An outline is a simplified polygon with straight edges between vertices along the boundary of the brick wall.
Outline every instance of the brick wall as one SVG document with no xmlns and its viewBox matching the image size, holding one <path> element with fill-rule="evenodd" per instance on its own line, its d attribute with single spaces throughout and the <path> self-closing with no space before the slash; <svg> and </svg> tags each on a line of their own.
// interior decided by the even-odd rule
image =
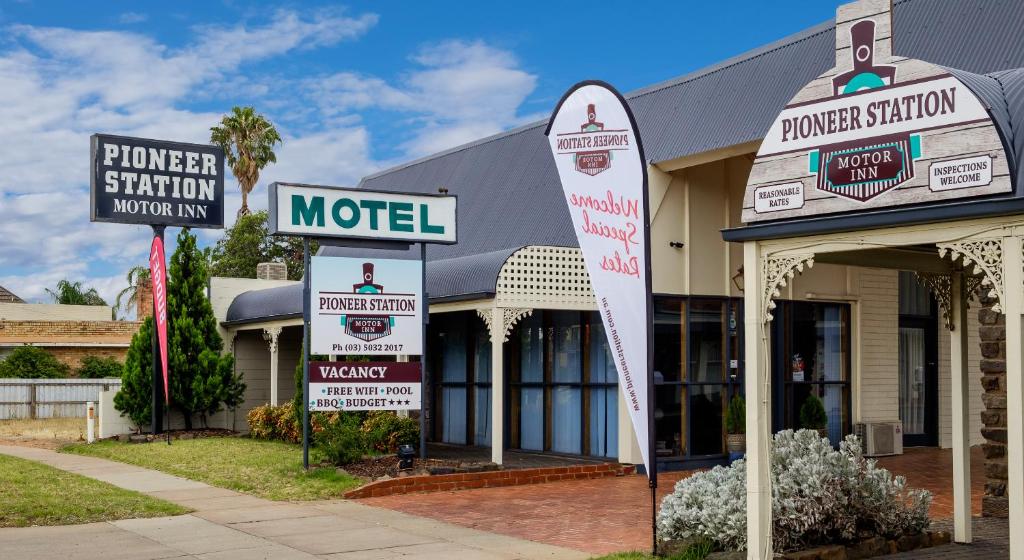
<svg viewBox="0 0 1024 560">
<path fill-rule="evenodd" d="M 82 358 L 89 355 L 104 357 L 113 357 L 123 362 L 132 337 L 141 325 L 137 322 L 119 321 L 0 321 L 0 340 L 9 350 L 12 345 L 38 345 L 75 370 L 79 367 Z"/>
<path fill-rule="evenodd" d="M 981 384 L 984 391 L 982 397 L 985 408 L 980 415 L 984 426 L 982 433 L 986 441 L 982 446 L 985 457 L 985 494 L 982 499 L 982 515 L 988 517 L 1008 517 L 1007 471 L 1007 442 L 1006 359 L 1005 316 L 991 308 L 997 302 L 984 296 L 981 301 L 983 307 L 979 310 L 981 359 L 980 366 L 982 373 Z"/>
</svg>

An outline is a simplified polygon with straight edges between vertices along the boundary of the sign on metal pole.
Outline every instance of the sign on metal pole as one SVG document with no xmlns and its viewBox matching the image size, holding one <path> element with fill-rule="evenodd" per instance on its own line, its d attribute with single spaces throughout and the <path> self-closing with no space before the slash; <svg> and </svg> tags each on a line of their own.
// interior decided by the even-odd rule
<svg viewBox="0 0 1024 560">
<path fill-rule="evenodd" d="M 352 258 L 348 257 L 313 257 L 310 300 L 311 314 L 311 351 L 318 354 L 339 355 L 420 355 L 422 351 L 422 262 L 416 260 Z"/>
<path fill-rule="evenodd" d="M 224 228 L 224 153 L 222 147 L 100 134 L 91 136 L 91 221 L 204 228 Z"/>
<path fill-rule="evenodd" d="M 268 227 L 271 234 L 335 238 L 383 240 L 450 244 L 456 242 L 456 196 L 384 192 L 345 188 L 282 183 L 272 183 L 269 188 L 270 196 Z"/>
<path fill-rule="evenodd" d="M 421 364 L 413 362 L 310 362 L 309 367 L 310 392 L 309 401 L 310 411 L 363 411 L 384 410 L 388 411 L 411 410 L 420 410 L 422 404 L 421 391 Z"/>
</svg>

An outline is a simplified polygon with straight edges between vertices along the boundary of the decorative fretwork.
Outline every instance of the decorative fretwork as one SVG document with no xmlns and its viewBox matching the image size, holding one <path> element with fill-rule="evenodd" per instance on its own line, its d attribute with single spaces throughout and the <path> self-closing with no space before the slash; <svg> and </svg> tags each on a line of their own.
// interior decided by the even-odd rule
<svg viewBox="0 0 1024 560">
<path fill-rule="evenodd" d="M 996 238 L 980 240 L 937 244 L 940 256 L 944 258 L 948 253 L 951 260 L 955 261 L 961 260 L 965 268 L 973 267 L 974 275 L 982 275 L 980 282 L 981 290 L 996 301 L 992 308 L 997 312 L 1002 312 L 1001 304 L 1004 300 L 1003 279 L 1003 256 L 1001 239 Z"/>
<path fill-rule="evenodd" d="M 780 296 L 780 289 L 786 286 L 796 273 L 802 273 L 805 266 L 812 269 L 814 262 L 814 253 L 780 257 L 768 257 L 763 260 L 762 268 L 764 287 L 762 295 L 762 318 L 765 323 L 772 321 L 772 312 L 776 307 L 774 299 Z"/>
<path fill-rule="evenodd" d="M 269 352 L 274 355 L 278 349 L 279 336 L 282 331 L 282 327 L 277 326 L 273 327 L 268 327 L 263 329 L 263 339 L 268 342 Z"/>
<path fill-rule="evenodd" d="M 476 312 L 486 325 L 489 333 L 493 336 L 494 320 L 494 314 L 500 310 L 502 314 L 503 335 L 502 342 L 507 342 L 512 329 L 517 322 L 523 318 L 532 314 L 533 309 L 525 308 L 488 308 L 486 309 L 477 309 Z"/>
<path fill-rule="evenodd" d="M 918 281 L 927 288 L 934 296 L 940 308 L 945 325 L 948 330 L 953 331 L 954 327 L 953 317 L 955 312 L 952 308 L 952 276 L 948 274 L 916 272 L 915 275 Z"/>
<path fill-rule="evenodd" d="M 514 252 L 501 268 L 496 283 L 496 297 L 498 305 L 511 307 L 593 309 L 596 304 L 583 256 L 579 248 L 547 246 L 528 246 Z"/>
</svg>

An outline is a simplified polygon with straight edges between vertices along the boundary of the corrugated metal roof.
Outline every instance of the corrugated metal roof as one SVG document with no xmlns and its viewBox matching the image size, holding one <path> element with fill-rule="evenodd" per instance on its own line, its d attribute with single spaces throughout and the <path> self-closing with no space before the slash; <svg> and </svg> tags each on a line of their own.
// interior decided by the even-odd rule
<svg viewBox="0 0 1024 560">
<path fill-rule="evenodd" d="M 483 139 L 368 176 L 359 184 L 365 188 L 435 193 L 440 186 L 459 196 L 459 243 L 429 246 L 428 289 L 433 298 L 493 291 L 497 273 L 509 254 L 526 245 L 577 246 L 553 161 L 543 132 L 546 120 Z M 679 78 L 631 92 L 626 97 L 637 118 L 647 157 L 656 163 L 761 139 L 783 107 L 804 85 L 834 65 L 834 22 L 826 22 L 797 34 Z M 1019 0 L 904 0 L 894 3 L 895 53 L 963 71 L 957 74 L 989 104 L 1017 160 L 1024 156 L 1024 139 L 1017 138 L 1012 130 L 1024 126 L 1024 70 L 1007 70 L 1024 67 L 1024 3 Z"/>
</svg>

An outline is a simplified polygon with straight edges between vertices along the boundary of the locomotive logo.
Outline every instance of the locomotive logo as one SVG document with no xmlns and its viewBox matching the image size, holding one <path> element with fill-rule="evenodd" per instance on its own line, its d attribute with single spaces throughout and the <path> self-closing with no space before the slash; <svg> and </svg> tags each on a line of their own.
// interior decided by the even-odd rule
<svg viewBox="0 0 1024 560">
<path fill-rule="evenodd" d="M 630 142 L 628 130 L 622 129 L 614 129 L 606 130 L 603 122 L 597 121 L 596 104 L 588 104 L 587 109 L 587 121 L 580 126 L 580 132 L 558 134 L 557 145 L 557 153 L 562 154 L 569 154 L 573 157 L 576 171 L 587 175 L 594 176 L 610 168 L 612 163 L 614 151 L 630 149 Z"/>
<path fill-rule="evenodd" d="M 345 327 L 346 334 L 367 341 L 379 339 L 390 335 L 395 322 L 394 316 L 382 314 L 364 315 L 347 314 L 340 317 L 341 324 Z M 374 283 L 374 265 L 370 263 L 363 263 L 363 282 L 353 285 L 353 294 L 384 294 L 383 286 Z"/>
<path fill-rule="evenodd" d="M 809 153 L 809 170 L 817 175 L 816 186 L 818 190 L 861 202 L 865 202 L 893 189 L 914 177 L 914 160 L 921 156 L 920 136 L 903 133 L 820 147 Z M 850 30 L 852 70 L 834 76 L 832 82 L 834 95 L 839 96 L 894 85 L 896 76 L 896 66 L 874 63 L 875 21 L 867 20 L 853 25 Z"/>
</svg>

